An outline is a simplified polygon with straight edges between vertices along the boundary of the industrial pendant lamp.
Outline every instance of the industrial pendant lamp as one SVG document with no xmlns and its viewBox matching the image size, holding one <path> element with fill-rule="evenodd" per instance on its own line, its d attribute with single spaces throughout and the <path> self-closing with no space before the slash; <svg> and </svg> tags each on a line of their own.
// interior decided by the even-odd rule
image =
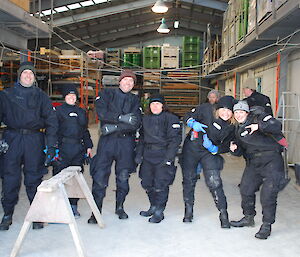
<svg viewBox="0 0 300 257">
<path fill-rule="evenodd" d="M 156 13 L 164 13 L 168 11 L 168 7 L 166 5 L 163 0 L 157 0 L 155 4 L 152 8 L 152 11 Z"/>
<path fill-rule="evenodd" d="M 161 24 L 158 28 L 157 31 L 160 33 L 169 33 L 170 30 L 167 26 L 165 22 L 165 21 L 164 17 L 161 22 Z"/>
</svg>

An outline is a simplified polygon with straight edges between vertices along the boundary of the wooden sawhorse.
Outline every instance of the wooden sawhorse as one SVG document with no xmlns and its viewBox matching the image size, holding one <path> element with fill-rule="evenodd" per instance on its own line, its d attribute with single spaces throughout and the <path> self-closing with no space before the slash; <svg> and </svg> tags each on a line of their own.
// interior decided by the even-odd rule
<svg viewBox="0 0 300 257">
<path fill-rule="evenodd" d="M 100 228 L 104 227 L 101 215 L 95 203 L 92 195 L 82 173 L 80 171 L 82 167 L 76 166 L 71 166 L 64 169 L 56 175 L 48 180 L 43 181 L 37 188 L 37 192 L 27 214 L 23 225 L 13 248 L 10 256 L 13 257 L 17 256 L 23 241 L 32 223 L 33 222 L 64 223 L 69 225 L 79 257 L 84 257 L 84 251 L 83 244 L 79 235 L 77 224 L 74 217 L 68 198 L 86 198 L 88 203 L 91 208 Z"/>
</svg>

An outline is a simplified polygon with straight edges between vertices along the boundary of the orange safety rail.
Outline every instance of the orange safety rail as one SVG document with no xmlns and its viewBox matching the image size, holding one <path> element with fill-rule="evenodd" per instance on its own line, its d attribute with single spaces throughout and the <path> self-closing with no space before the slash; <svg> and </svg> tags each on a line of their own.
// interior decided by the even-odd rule
<svg viewBox="0 0 300 257">
<path fill-rule="evenodd" d="M 28 51 L 27 57 L 27 61 L 31 61 L 31 51 Z"/>
<path fill-rule="evenodd" d="M 280 67 L 281 59 L 281 55 L 279 52 L 277 55 L 277 61 L 276 74 L 275 97 L 275 116 L 277 115 L 279 104 L 279 91 L 280 75 Z"/>
</svg>

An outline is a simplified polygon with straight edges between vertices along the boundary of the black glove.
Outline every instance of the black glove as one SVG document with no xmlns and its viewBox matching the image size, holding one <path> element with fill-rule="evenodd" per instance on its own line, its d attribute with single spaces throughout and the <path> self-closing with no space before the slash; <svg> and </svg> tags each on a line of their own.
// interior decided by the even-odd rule
<svg viewBox="0 0 300 257">
<path fill-rule="evenodd" d="M 110 124 L 106 124 L 101 127 L 101 132 L 103 136 L 104 134 L 104 136 L 112 133 L 116 131 L 117 131 L 118 127 L 117 125 Z"/>
<path fill-rule="evenodd" d="M 137 165 L 141 164 L 143 160 L 143 157 L 141 155 L 137 155 L 134 160 Z"/>
<path fill-rule="evenodd" d="M 3 139 L 1 140 L 0 141 L 0 155 L 2 153 L 6 153 L 9 147 L 9 146 L 5 140 Z"/>
<path fill-rule="evenodd" d="M 89 165 L 91 161 L 91 157 L 89 155 L 85 154 L 84 157 L 84 162 L 83 160 L 84 165 Z"/>
<path fill-rule="evenodd" d="M 50 146 L 49 148 L 48 146 L 46 153 L 46 157 L 44 165 L 47 167 L 51 165 L 51 163 L 53 160 L 53 159 L 56 155 L 56 148 L 52 146 Z"/>
<path fill-rule="evenodd" d="M 136 125 L 138 121 L 136 116 L 132 113 L 127 113 L 129 114 L 121 115 L 118 117 L 118 120 L 121 122 L 131 125 L 135 126 Z"/>
</svg>

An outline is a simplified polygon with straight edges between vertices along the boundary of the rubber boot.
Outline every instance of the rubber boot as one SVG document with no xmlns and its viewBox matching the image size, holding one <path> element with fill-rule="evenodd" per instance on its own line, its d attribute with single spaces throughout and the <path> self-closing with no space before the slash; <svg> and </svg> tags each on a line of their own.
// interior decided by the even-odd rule
<svg viewBox="0 0 300 257">
<path fill-rule="evenodd" d="M 71 207 L 73 214 L 76 220 L 77 219 L 80 217 L 80 212 L 79 214 L 77 207 L 79 206 L 75 205 L 71 205 Z"/>
<path fill-rule="evenodd" d="M 156 209 L 155 202 L 155 193 L 152 189 L 151 191 L 147 191 L 147 195 L 149 199 L 150 204 L 150 208 L 146 211 L 140 211 L 140 215 L 145 217 L 149 217 L 153 215 Z"/>
<path fill-rule="evenodd" d="M 150 220 L 147 220 L 151 223 L 160 223 L 164 218 L 164 213 L 163 215 L 164 208 L 157 208 L 154 213 L 152 217 L 148 219 Z"/>
<path fill-rule="evenodd" d="M 116 208 L 115 213 L 118 215 L 119 219 L 127 219 L 128 217 L 127 213 L 124 210 L 123 205 L 124 201 L 120 201 L 122 202 L 116 202 Z"/>
<path fill-rule="evenodd" d="M 256 238 L 261 239 L 266 239 L 270 236 L 271 232 L 271 224 L 269 223 L 263 222 L 263 223 L 260 228 L 260 229 L 255 235 Z"/>
<path fill-rule="evenodd" d="M 221 224 L 221 228 L 229 228 L 231 227 L 230 224 L 228 217 L 228 213 L 226 209 L 221 209 L 220 212 L 219 217 Z"/>
<path fill-rule="evenodd" d="M 89 218 L 87 222 L 90 224 L 97 224 L 97 221 L 93 213 L 90 218 Z"/>
<path fill-rule="evenodd" d="M 183 220 L 183 222 L 192 222 L 193 218 L 193 204 L 187 203 L 185 203 L 185 212 Z"/>
<path fill-rule="evenodd" d="M 35 230 L 44 228 L 44 223 L 42 222 L 33 222 L 32 225 L 32 229 L 34 229 Z"/>
<path fill-rule="evenodd" d="M 146 211 L 140 211 L 140 215 L 145 217 L 149 217 L 153 215 L 156 209 L 156 206 L 152 205 L 151 205 L 149 209 Z"/>
<path fill-rule="evenodd" d="M 92 224 L 97 224 L 97 221 L 93 213 L 92 213 L 91 217 L 88 219 L 87 223 Z M 97 206 L 99 210 L 100 213 L 102 213 L 102 203 L 103 199 L 99 202 L 97 202 Z"/>
<path fill-rule="evenodd" d="M 230 222 L 231 226 L 236 227 L 254 227 L 255 224 L 254 219 L 254 215 L 245 215 L 243 218 L 237 221 L 232 221 Z"/>
<path fill-rule="evenodd" d="M 4 215 L 0 224 L 0 229 L 1 231 L 8 230 L 10 225 L 12 224 L 12 217 L 13 215 L 11 214 L 9 215 Z"/>
</svg>

